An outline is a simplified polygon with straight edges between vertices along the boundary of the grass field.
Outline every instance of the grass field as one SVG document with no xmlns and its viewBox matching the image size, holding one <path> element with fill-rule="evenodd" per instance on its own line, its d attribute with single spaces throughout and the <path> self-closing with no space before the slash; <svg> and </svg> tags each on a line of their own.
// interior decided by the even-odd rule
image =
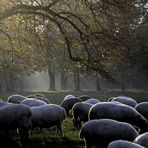
<svg viewBox="0 0 148 148">
<path fill-rule="evenodd" d="M 27 148 L 84 148 L 84 141 L 79 139 L 79 130 L 74 128 L 71 117 L 70 116 L 65 119 L 63 126 L 64 133 L 64 137 L 59 136 L 55 136 L 55 130 L 54 128 L 50 129 L 44 129 L 44 134 L 46 138 L 47 142 L 44 142 L 39 131 L 40 130 L 35 130 L 33 134 L 28 141 L 24 143 L 20 143 L 20 142 L 17 135 L 12 133 L 10 137 L 1 137 L 2 143 L 3 141 L 4 148 L 7 147 L 22 148 L 20 147 Z M 70 91 L 64 92 L 60 91 L 56 92 L 38 92 L 43 94 L 47 96 L 51 103 L 60 104 L 62 100 L 66 95 L 71 94 L 77 97 L 81 95 L 89 95 L 90 97 L 99 99 L 101 101 L 105 101 L 110 97 L 112 97 L 120 95 L 124 95 L 129 96 L 138 101 L 136 102 L 148 101 L 148 91 L 136 90 L 131 90 L 129 91 L 97 91 L 84 91 L 78 92 Z M 20 94 L 26 96 L 31 95 L 37 93 L 37 92 L 1 92 L 0 95 L 0 99 L 6 101 L 9 96 L 13 94 Z"/>
</svg>

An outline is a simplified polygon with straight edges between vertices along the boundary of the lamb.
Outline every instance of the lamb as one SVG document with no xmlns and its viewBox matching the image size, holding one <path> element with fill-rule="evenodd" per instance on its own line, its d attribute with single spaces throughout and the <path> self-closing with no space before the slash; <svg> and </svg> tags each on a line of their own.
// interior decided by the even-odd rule
<svg viewBox="0 0 148 148">
<path fill-rule="evenodd" d="M 109 143 L 115 140 L 123 139 L 124 140 L 133 141 L 138 135 L 138 133 L 133 126 L 128 123 L 124 122 L 120 122 L 110 119 L 100 119 L 98 120 L 92 120 L 85 123 L 82 127 L 79 134 L 81 139 L 84 139 L 86 148 L 91 148 L 96 145 L 97 145 L 102 148 L 106 148 Z"/>
<path fill-rule="evenodd" d="M 78 102 L 82 102 L 82 100 L 77 98 L 70 98 L 72 99 L 67 99 L 62 101 L 60 105 L 65 109 L 67 115 L 69 115 L 69 112 L 72 108 L 74 104 Z"/>
<path fill-rule="evenodd" d="M 92 98 L 90 98 L 87 100 L 83 102 L 89 103 L 93 105 L 100 102 L 98 99 Z"/>
<path fill-rule="evenodd" d="M 10 96 L 9 96 L 7 100 L 7 102 L 18 104 L 22 101 L 28 98 L 26 97 L 21 95 L 15 94 Z"/>
<path fill-rule="evenodd" d="M 123 96 L 119 96 L 114 98 L 110 101 L 117 101 L 124 104 L 131 106 L 131 107 L 135 107 L 137 104 L 137 102 L 133 99 L 129 97 Z"/>
<path fill-rule="evenodd" d="M 101 102 L 103 103 L 98 103 L 94 105 L 90 108 L 89 115 L 88 115 L 90 120 L 97 119 L 101 119 L 105 118 L 108 119 L 113 119 L 122 122 L 127 122 L 139 128 L 140 128 L 141 132 L 143 132 L 147 130 L 148 126 L 148 122 L 141 114 L 137 112 L 134 108 L 127 105 L 121 104 L 123 103 L 111 102 Z"/>
<path fill-rule="evenodd" d="M 78 128 L 82 128 L 81 127 L 82 122 L 84 122 L 84 123 L 88 121 L 88 117 L 89 109 L 91 108 L 92 104 L 84 102 L 79 102 L 75 104 L 74 104 L 72 108 L 73 123 L 74 126 Z"/>
<path fill-rule="evenodd" d="M 23 104 L 26 105 L 30 107 L 38 106 L 47 105 L 47 103 L 43 101 L 35 99 L 36 98 L 28 98 L 26 99 L 20 102 L 22 103 L 19 104 Z"/>
<path fill-rule="evenodd" d="M 44 135 L 43 137 L 42 129 L 45 128 L 50 128 L 56 126 L 57 130 L 56 135 L 60 130 L 61 135 L 63 135 L 62 126 L 63 122 L 66 117 L 66 113 L 64 108 L 59 105 L 53 104 L 48 104 L 48 105 L 33 107 L 31 107 L 32 115 L 32 117 L 29 123 L 29 127 L 33 132 L 33 130 L 35 127 L 39 127 L 41 131 L 43 139 L 45 140 Z"/>
<path fill-rule="evenodd" d="M 148 132 L 146 132 L 142 134 L 135 138 L 134 143 L 136 143 L 145 147 L 146 148 L 148 148 Z"/>
<path fill-rule="evenodd" d="M 29 134 L 24 131 L 26 131 L 28 127 L 28 123 L 30 119 L 32 114 L 31 110 L 27 106 L 20 104 L 12 104 L 10 105 L 6 105 L 2 107 L 0 107 L 0 129 L 1 131 L 5 130 L 8 131 L 14 129 L 18 129 L 20 133 L 20 137 L 23 138 L 25 137 L 23 136 L 29 136 L 27 135 L 23 135 L 25 134 Z"/>
<path fill-rule="evenodd" d="M 144 148 L 144 147 L 138 144 L 136 144 L 132 142 L 124 140 L 114 140 L 116 141 L 112 141 L 111 144 L 110 142 L 107 148 Z"/>
</svg>

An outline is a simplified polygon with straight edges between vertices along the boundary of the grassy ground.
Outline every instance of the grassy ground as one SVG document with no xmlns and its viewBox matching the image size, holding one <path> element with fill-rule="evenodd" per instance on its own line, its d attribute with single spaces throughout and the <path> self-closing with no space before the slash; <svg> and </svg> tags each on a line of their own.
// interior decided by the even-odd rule
<svg viewBox="0 0 148 148">
<path fill-rule="evenodd" d="M 68 147 L 75 148 L 82 148 L 84 147 L 84 143 L 82 139 L 81 141 L 79 138 L 79 132 L 77 128 L 76 130 L 73 126 L 71 117 L 67 117 L 63 125 L 64 135 L 62 138 L 59 134 L 59 136 L 55 136 L 55 129 L 44 129 L 44 134 L 46 138 L 47 142 L 44 142 L 39 131 L 40 130 L 35 130 L 33 134 L 30 138 L 30 140 L 24 143 L 20 143 L 20 141 L 18 139 L 18 135 L 12 134 L 11 135 L 8 139 L 8 137 L 1 137 L 2 143 L 3 141 L 4 148 L 7 147 L 22 148 L 20 147 L 27 148 L 70 148 Z M 64 92 L 60 91 L 56 92 L 38 92 L 39 93 L 41 93 L 47 96 L 51 103 L 60 104 L 62 100 L 66 95 L 71 94 L 77 97 L 81 95 L 88 95 L 91 97 L 96 98 L 102 101 L 106 101 L 109 97 L 112 97 L 120 95 L 124 95 L 129 96 L 137 100 L 137 102 L 146 101 L 148 101 L 148 91 L 136 90 L 132 90 L 128 91 L 123 91 L 125 92 L 119 91 L 97 91 L 99 92 L 93 91 L 84 91 L 78 92 L 70 91 Z M 37 93 L 37 92 L 0 92 L 0 98 L 5 101 L 6 101 L 9 96 L 13 94 L 20 94 L 25 96 Z"/>
</svg>

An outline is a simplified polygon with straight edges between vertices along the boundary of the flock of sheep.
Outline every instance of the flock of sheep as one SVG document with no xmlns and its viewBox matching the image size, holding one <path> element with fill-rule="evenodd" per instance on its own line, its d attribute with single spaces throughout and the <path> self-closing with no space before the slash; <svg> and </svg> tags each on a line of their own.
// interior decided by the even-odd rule
<svg viewBox="0 0 148 148">
<path fill-rule="evenodd" d="M 20 137 L 22 140 L 29 137 L 29 135 L 33 134 L 33 130 L 36 128 L 39 128 L 44 139 L 45 140 L 42 130 L 44 128 L 50 128 L 56 126 L 56 135 L 59 131 L 62 136 L 63 132 L 62 126 L 63 122 L 67 116 L 67 115 L 71 114 L 74 127 L 80 129 L 79 134 L 80 138 L 84 140 L 86 148 L 92 148 L 93 146 L 97 146 L 100 148 L 148 148 L 148 102 L 144 102 L 138 103 L 132 98 L 125 96 L 121 96 L 109 98 L 106 102 L 101 102 L 97 99 L 85 96 L 76 97 L 72 95 L 67 95 L 62 101 L 60 105 L 50 103 L 46 96 L 42 94 L 35 94 L 27 97 L 20 95 L 13 95 L 9 96 L 7 102 L 1 100 L 0 105 L 0 131 L 6 131 L 10 129 L 16 129 L 19 133 Z"/>
</svg>

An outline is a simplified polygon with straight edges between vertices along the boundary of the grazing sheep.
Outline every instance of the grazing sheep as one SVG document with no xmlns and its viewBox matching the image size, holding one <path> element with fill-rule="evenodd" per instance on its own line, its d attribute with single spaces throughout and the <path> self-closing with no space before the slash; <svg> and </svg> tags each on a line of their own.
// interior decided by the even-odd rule
<svg viewBox="0 0 148 148">
<path fill-rule="evenodd" d="M 0 103 L 0 107 L 2 107 L 8 105 L 12 105 L 14 103 L 5 102 L 1 101 Z"/>
<path fill-rule="evenodd" d="M 19 129 L 20 131 L 20 135 L 22 139 L 25 136 L 22 134 L 27 134 L 22 131 L 26 130 L 28 127 L 28 123 L 30 119 L 32 114 L 31 110 L 27 106 L 20 104 L 12 104 L 10 105 L 6 105 L 2 107 L 0 107 L 0 129 L 1 131 L 5 130 L 3 131 L 8 131 L 14 129 Z"/>
<path fill-rule="evenodd" d="M 132 142 L 124 140 L 114 140 L 116 141 L 112 141 L 111 144 L 110 142 L 107 148 L 144 148 L 144 147 L 138 144 L 136 144 Z"/>
<path fill-rule="evenodd" d="M 30 107 L 38 106 L 47 105 L 47 103 L 43 101 L 35 99 L 36 98 L 28 98 L 24 100 L 19 104 L 23 104 L 26 105 Z"/>
<path fill-rule="evenodd" d="M 132 141 L 138 136 L 138 134 L 134 127 L 128 123 L 124 122 L 119 122 L 114 120 L 108 119 L 101 119 L 99 120 L 92 120 L 85 123 L 82 127 L 80 131 L 80 138 L 83 139 L 84 139 L 86 147 L 87 148 L 93 148 L 91 147 L 96 145 L 100 146 L 102 148 L 106 148 L 108 144 L 112 141 L 121 139 L 125 140 Z"/>
<path fill-rule="evenodd" d="M 83 102 L 89 103 L 93 105 L 100 102 L 98 99 L 92 98 L 90 98 L 87 100 Z"/>
<path fill-rule="evenodd" d="M 109 119 L 113 119 L 122 122 L 126 122 L 131 124 L 135 126 L 140 128 L 141 131 L 146 131 L 148 127 L 148 123 L 146 119 L 132 107 L 125 105 L 121 103 L 113 102 L 101 102 L 103 103 L 98 103 L 94 105 L 90 108 L 89 114 L 89 118 L 90 120 L 97 119 L 102 119 L 104 118 Z"/>
<path fill-rule="evenodd" d="M 135 138 L 134 143 L 136 143 L 145 147 L 146 148 L 148 148 L 148 132 L 147 132 L 145 133 L 144 133 Z"/>
<path fill-rule="evenodd" d="M 135 109 L 141 114 L 148 120 L 148 102 L 142 102 L 140 103 L 135 106 Z"/>
<path fill-rule="evenodd" d="M 74 98 L 76 97 L 72 95 L 69 95 L 65 96 L 63 100 L 72 99 L 70 98 Z"/>
<path fill-rule="evenodd" d="M 49 104 L 49 105 L 33 107 L 31 107 L 32 115 L 32 117 L 29 124 L 30 130 L 31 128 L 32 132 L 35 127 L 39 127 L 41 130 L 41 132 L 44 139 L 44 137 L 42 132 L 42 128 L 50 128 L 56 126 L 57 130 L 56 134 L 57 133 L 60 131 L 61 135 L 63 135 L 62 126 L 62 124 L 64 120 L 66 117 L 66 113 L 64 108 L 59 105 L 53 104 Z"/>
<path fill-rule="evenodd" d="M 46 96 L 40 93 L 35 93 L 37 94 L 33 94 L 37 97 L 39 97 L 48 98 Z"/>
<path fill-rule="evenodd" d="M 115 97 L 111 97 L 107 99 L 107 102 L 111 102 Z"/>
<path fill-rule="evenodd" d="M 128 105 L 132 107 L 135 107 L 137 104 L 137 102 L 133 99 L 129 97 L 123 96 L 119 96 L 114 98 L 110 101 L 116 101 L 122 103 L 126 105 Z"/>
<path fill-rule="evenodd" d="M 84 102 L 79 102 L 75 104 L 74 104 L 72 108 L 73 123 L 75 127 L 81 128 L 82 121 L 83 122 L 87 122 L 88 120 L 88 114 L 90 109 L 92 105 L 92 104 Z"/>
<path fill-rule="evenodd" d="M 37 94 L 39 93 L 36 94 L 27 96 L 27 98 L 33 98 L 44 101 L 45 102 L 48 104 L 51 102 L 47 99 L 47 97 L 41 94 Z"/>
<path fill-rule="evenodd" d="M 69 115 L 69 112 L 72 108 L 74 104 L 78 102 L 82 102 L 82 100 L 77 98 L 70 98 L 72 99 L 67 99 L 62 101 L 60 105 L 65 109 L 67 115 Z"/>
<path fill-rule="evenodd" d="M 26 97 L 21 95 L 15 94 L 10 96 L 9 96 L 7 100 L 7 102 L 18 104 L 22 101 L 28 98 Z"/>
<path fill-rule="evenodd" d="M 78 99 L 82 99 L 80 100 L 85 101 L 89 99 L 90 97 L 87 95 L 82 95 L 78 97 L 80 98 Z"/>
</svg>

